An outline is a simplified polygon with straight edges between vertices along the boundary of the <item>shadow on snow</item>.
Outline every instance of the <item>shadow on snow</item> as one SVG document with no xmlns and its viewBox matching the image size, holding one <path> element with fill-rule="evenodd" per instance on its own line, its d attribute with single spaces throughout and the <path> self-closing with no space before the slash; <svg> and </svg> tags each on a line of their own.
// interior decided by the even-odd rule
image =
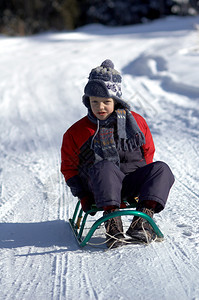
<svg viewBox="0 0 199 300">
<path fill-rule="evenodd" d="M 63 247 L 62 251 L 71 251 L 78 250 L 79 248 L 72 234 L 69 223 L 62 220 L 55 220 L 51 221 L 42 222 L 34 223 L 0 223 L 0 249 L 7 248 L 14 248 L 30 246 L 41 247 L 45 248 L 50 247 Z M 56 250 L 54 251 L 48 251 L 51 252 L 57 252 Z"/>
</svg>

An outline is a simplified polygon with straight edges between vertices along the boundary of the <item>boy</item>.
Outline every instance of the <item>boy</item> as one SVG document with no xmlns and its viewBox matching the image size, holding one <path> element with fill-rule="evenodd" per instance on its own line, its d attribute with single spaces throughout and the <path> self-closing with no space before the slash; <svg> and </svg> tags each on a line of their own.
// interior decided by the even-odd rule
<svg viewBox="0 0 199 300">
<path fill-rule="evenodd" d="M 121 97 L 121 74 L 115 70 L 112 61 L 107 59 L 98 67 L 91 70 L 88 81 L 84 90 L 83 103 L 88 109 L 88 114 L 83 118 L 71 126 L 64 135 L 61 151 L 61 171 L 65 178 L 67 184 L 70 188 L 73 195 L 78 197 L 81 201 L 82 208 L 85 212 L 90 210 L 91 204 L 95 203 L 98 208 L 103 208 L 105 215 L 120 208 L 121 201 L 125 199 L 129 202 L 136 196 L 140 197 L 136 209 L 149 215 L 150 217 L 164 209 L 170 189 L 174 182 L 174 177 L 169 167 L 163 162 L 153 162 L 153 158 L 155 149 L 151 133 L 145 120 L 138 114 L 130 111 L 130 107 Z M 141 218 L 134 217 L 130 226 L 126 234 L 137 241 L 150 242 L 156 238 L 156 236 L 150 224 Z M 119 216 L 105 222 L 107 245 L 109 247 L 117 247 L 122 245 L 124 237 L 121 217 Z"/>
</svg>

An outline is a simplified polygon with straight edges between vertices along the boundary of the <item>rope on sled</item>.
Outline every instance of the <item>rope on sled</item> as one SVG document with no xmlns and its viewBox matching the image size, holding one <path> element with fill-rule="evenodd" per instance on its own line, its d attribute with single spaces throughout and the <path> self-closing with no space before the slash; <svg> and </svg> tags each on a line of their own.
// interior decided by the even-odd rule
<svg viewBox="0 0 199 300">
<path fill-rule="evenodd" d="M 110 238 L 109 237 L 108 241 L 111 239 L 115 239 L 115 242 L 107 249 L 109 249 L 113 248 L 114 244 L 118 241 L 121 241 L 125 244 L 133 244 L 132 241 L 131 241 L 120 239 L 114 236 L 111 236 L 111 235 L 106 233 L 106 235 L 110 236 Z M 141 243 L 143 244 L 149 245 L 150 244 L 148 238 L 147 234 L 145 229 L 143 228 L 144 233 L 146 237 L 147 241 L 146 243 L 144 242 Z M 120 232 L 123 234 L 124 234 L 124 232 Z M 105 241 L 107 242 L 107 240 Z"/>
<path fill-rule="evenodd" d="M 109 240 L 114 239 L 115 239 L 115 240 L 112 245 L 107 249 L 109 249 L 113 248 L 114 244 L 118 241 L 121 241 L 126 244 L 133 244 L 132 241 L 131 241 L 120 239 L 107 233 L 105 234 L 110 237 L 108 238 L 110 239 L 106 239 L 104 242 L 98 243 L 92 243 L 88 242 L 87 244 L 91 246 L 99 246 L 107 243 Z M 142 223 L 142 228 L 144 233 L 146 237 L 147 242 L 142 242 L 142 244 L 148 245 L 150 244 L 147 233 Z M 155 242 L 157 238 L 157 237 L 156 235 L 156 238 L 152 241 Z M 124 234 L 126 233 L 122 232 L 120 233 Z"/>
</svg>

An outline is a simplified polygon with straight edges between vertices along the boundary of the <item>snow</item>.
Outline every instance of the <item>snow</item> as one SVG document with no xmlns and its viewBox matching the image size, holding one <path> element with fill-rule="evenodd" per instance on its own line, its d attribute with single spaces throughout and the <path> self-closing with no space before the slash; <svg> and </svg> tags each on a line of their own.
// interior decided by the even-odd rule
<svg viewBox="0 0 199 300">
<path fill-rule="evenodd" d="M 0 184 L 0 300 L 11 300 L 88 299 L 95 300 L 126 299 L 199 300 L 199 224 L 198 211 L 199 189 L 199 152 L 199 91 L 198 76 L 199 54 L 199 33 L 197 29 L 199 21 L 198 17 L 170 17 L 147 24 L 114 28 L 93 24 L 71 32 L 48 33 L 29 37 L 12 37 L 0 36 Z M 123 94 L 133 109 L 145 117 L 153 135 L 156 147 L 155 160 L 163 160 L 171 167 L 176 179 L 168 200 L 165 210 L 155 216 L 155 220 L 166 237 L 164 241 L 146 246 L 129 245 L 121 248 L 106 251 L 105 245 L 79 248 L 72 234 L 68 221 L 72 214 L 76 201 L 65 186 L 63 177 L 60 173 L 60 150 L 63 134 L 71 124 L 86 114 L 86 109 L 81 102 L 84 86 L 91 68 L 98 66 L 106 58 L 113 60 L 116 69 L 121 71 L 123 76 Z M 99 228 L 99 236 L 93 237 L 93 242 L 104 241 L 104 228 Z M 130 223 L 130 219 L 124 219 L 125 227 Z M 97 216 L 93 216 L 89 221 L 95 220 Z"/>
</svg>

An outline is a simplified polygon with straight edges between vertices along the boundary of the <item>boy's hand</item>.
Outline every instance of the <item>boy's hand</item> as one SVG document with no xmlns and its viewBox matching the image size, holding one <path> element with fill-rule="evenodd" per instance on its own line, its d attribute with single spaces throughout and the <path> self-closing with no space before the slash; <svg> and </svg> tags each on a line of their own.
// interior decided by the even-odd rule
<svg viewBox="0 0 199 300">
<path fill-rule="evenodd" d="M 92 204 L 89 197 L 87 196 L 84 197 L 80 199 L 80 200 L 83 211 L 86 212 L 90 210 L 91 210 L 91 206 Z M 94 212 L 90 214 L 92 215 L 93 216 L 94 216 L 96 212 Z"/>
</svg>

